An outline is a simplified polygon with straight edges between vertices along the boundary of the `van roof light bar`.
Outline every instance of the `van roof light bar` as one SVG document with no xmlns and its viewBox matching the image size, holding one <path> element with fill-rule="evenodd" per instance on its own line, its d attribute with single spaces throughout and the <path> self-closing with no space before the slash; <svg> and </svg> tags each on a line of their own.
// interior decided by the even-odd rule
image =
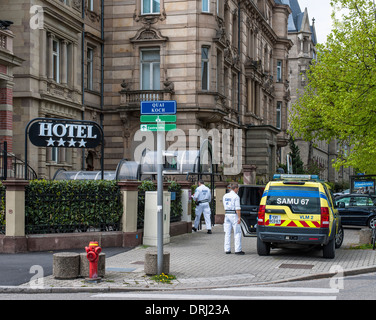
<svg viewBox="0 0 376 320">
<path fill-rule="evenodd" d="M 285 180 L 304 181 L 319 181 L 319 176 L 317 175 L 298 174 L 297 174 L 274 174 L 273 179 L 274 180 L 278 181 L 279 180 Z"/>
</svg>

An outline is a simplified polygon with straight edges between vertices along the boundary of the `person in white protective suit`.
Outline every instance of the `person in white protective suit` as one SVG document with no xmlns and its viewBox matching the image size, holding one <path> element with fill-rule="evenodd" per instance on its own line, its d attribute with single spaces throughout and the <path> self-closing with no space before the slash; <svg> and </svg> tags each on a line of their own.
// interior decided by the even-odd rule
<svg viewBox="0 0 376 320">
<path fill-rule="evenodd" d="M 241 239 L 242 241 L 241 226 L 240 227 L 241 219 L 241 214 L 240 199 L 238 195 L 239 187 L 237 183 L 231 183 L 231 191 L 223 196 L 223 202 L 225 213 L 224 227 L 225 237 L 224 249 L 226 254 L 231 254 L 231 230 L 233 229 L 234 233 L 235 249 L 235 254 L 242 255 L 246 254 L 242 250 L 242 246 Z"/>
<path fill-rule="evenodd" d="M 207 232 L 208 234 L 212 234 L 211 227 L 211 213 L 210 206 L 211 196 L 211 192 L 209 188 L 205 186 L 203 180 L 199 180 L 198 185 L 192 198 L 196 203 L 195 215 L 196 215 L 194 223 L 192 230 L 196 232 L 198 228 L 202 212 L 204 216 Z"/>
</svg>

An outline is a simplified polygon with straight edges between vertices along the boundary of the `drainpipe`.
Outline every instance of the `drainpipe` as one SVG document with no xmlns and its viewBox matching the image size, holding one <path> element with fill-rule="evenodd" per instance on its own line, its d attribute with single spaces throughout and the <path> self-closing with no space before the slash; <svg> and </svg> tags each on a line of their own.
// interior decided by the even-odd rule
<svg viewBox="0 0 376 320">
<path fill-rule="evenodd" d="M 240 63 L 241 55 L 241 51 L 240 53 L 241 45 L 241 16 L 240 1 L 238 1 L 238 58 Z M 241 71 L 238 71 L 238 89 L 237 96 L 238 104 L 238 117 L 237 115 L 238 121 L 238 125 L 240 125 L 240 93 L 241 85 L 240 87 L 241 77 Z M 240 65 L 241 67 L 241 62 Z"/>
<path fill-rule="evenodd" d="M 101 3 L 101 41 L 102 39 L 101 48 L 101 86 L 100 105 L 101 109 L 100 118 L 100 126 L 102 127 L 103 135 L 104 135 L 103 123 L 104 113 L 103 115 L 104 103 L 104 0 L 102 0 Z M 104 177 L 104 137 L 103 137 L 101 149 L 101 178 L 103 181 Z"/>
<path fill-rule="evenodd" d="M 85 81 L 84 77 L 85 71 L 85 20 L 84 22 L 85 16 L 85 0 L 82 0 L 82 21 L 83 19 L 82 26 L 82 50 L 81 55 L 82 53 L 81 60 L 81 75 L 82 79 L 81 83 L 82 91 L 82 106 L 84 109 L 85 103 Z M 85 148 L 82 148 L 82 170 L 85 170 Z M 82 120 L 86 119 L 85 118 L 85 112 L 83 108 L 82 113 Z"/>
<path fill-rule="evenodd" d="M 102 39 L 101 48 L 101 99 L 100 104 L 102 113 L 101 114 L 100 120 L 101 122 L 100 124 L 103 128 L 103 119 L 104 99 L 104 0 L 102 0 L 101 3 L 101 41 Z"/>
</svg>

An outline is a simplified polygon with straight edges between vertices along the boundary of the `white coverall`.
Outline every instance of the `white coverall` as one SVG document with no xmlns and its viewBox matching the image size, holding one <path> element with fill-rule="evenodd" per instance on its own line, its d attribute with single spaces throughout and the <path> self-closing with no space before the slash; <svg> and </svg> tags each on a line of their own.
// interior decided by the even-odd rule
<svg viewBox="0 0 376 320">
<path fill-rule="evenodd" d="M 241 252 L 242 250 L 241 240 L 242 236 L 241 231 L 241 227 L 238 223 L 238 216 L 236 210 L 241 210 L 240 203 L 240 199 L 236 192 L 235 193 L 232 189 L 231 192 L 225 194 L 223 198 L 223 203 L 225 211 L 224 229 L 225 235 L 225 239 L 224 248 L 225 252 L 231 252 L 231 229 L 235 230 L 234 231 L 235 252 Z"/>
<path fill-rule="evenodd" d="M 202 201 L 204 202 L 196 205 L 195 214 L 196 215 L 194 223 L 194 228 L 198 229 L 199 224 L 202 212 L 204 216 L 206 227 L 207 230 L 211 230 L 211 212 L 210 208 L 211 194 L 210 189 L 204 185 L 200 185 L 195 191 L 195 195 L 194 193 L 193 198 L 196 202 L 200 202 Z"/>
</svg>

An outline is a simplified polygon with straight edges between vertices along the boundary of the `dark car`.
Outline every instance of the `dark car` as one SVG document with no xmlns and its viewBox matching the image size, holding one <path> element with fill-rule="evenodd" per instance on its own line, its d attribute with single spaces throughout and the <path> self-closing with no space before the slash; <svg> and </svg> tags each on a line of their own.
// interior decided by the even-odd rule
<svg viewBox="0 0 376 320">
<path fill-rule="evenodd" d="M 376 222 L 376 196 L 367 194 L 347 194 L 335 198 L 335 202 L 338 208 L 339 213 L 341 217 L 343 225 L 352 225 L 367 226 L 371 227 L 375 226 Z"/>
<path fill-rule="evenodd" d="M 241 210 L 241 227 L 244 237 L 256 237 L 256 229 L 258 216 L 258 212 L 260 201 L 262 197 L 264 190 L 265 186 L 245 185 L 240 185 L 238 194 L 240 198 Z"/>
</svg>

